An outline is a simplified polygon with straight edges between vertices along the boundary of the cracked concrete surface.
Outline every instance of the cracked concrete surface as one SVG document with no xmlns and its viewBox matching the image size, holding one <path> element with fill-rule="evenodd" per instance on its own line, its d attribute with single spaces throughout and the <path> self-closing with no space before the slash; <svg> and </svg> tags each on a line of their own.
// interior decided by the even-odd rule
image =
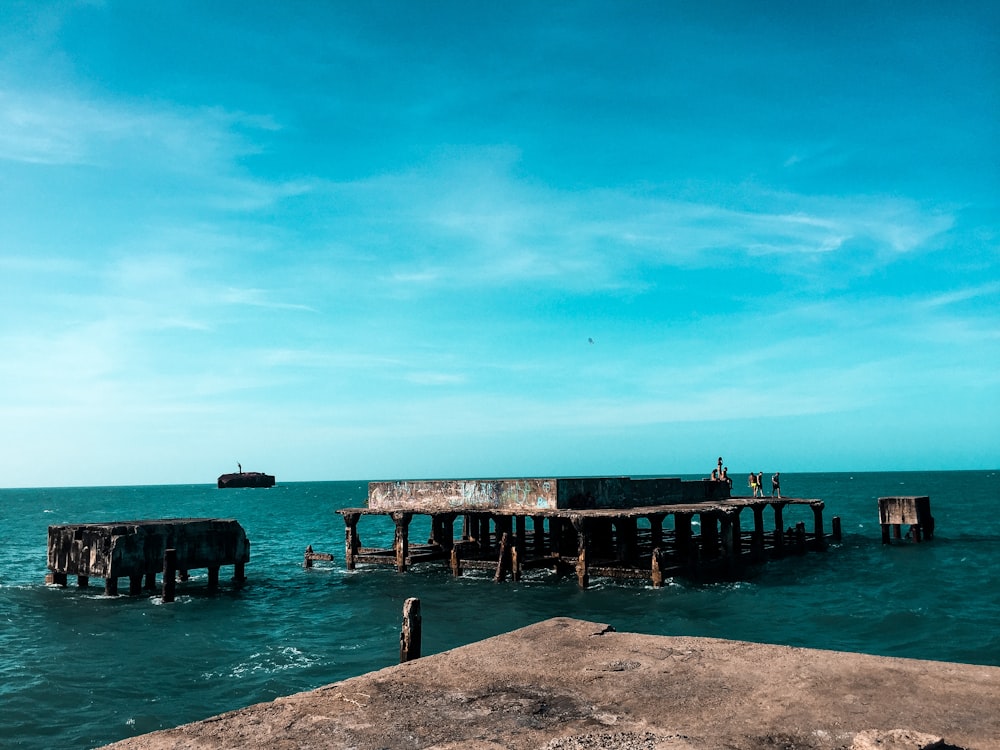
<svg viewBox="0 0 1000 750">
<path fill-rule="evenodd" d="M 176 728 L 135 737 L 107 746 L 116 750 L 318 748 L 472 750 L 707 750 L 825 750 L 872 747 L 900 750 L 935 747 L 991 750 L 1000 748 L 1000 668 L 873 656 L 714 639 L 619 633 L 607 625 L 564 618 L 556 618 L 477 643 Z"/>
</svg>

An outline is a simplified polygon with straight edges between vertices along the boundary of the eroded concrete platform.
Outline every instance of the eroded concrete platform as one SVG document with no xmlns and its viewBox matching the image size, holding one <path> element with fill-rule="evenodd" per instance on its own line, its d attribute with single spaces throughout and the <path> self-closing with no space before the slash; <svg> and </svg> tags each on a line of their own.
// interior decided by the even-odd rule
<svg viewBox="0 0 1000 750">
<path fill-rule="evenodd" d="M 557 618 L 477 643 L 181 727 L 132 738 L 107 747 L 119 750 L 238 748 L 277 750 L 311 748 L 475 750 L 579 750 L 602 747 L 621 750 L 816 749 L 879 747 L 898 750 L 933 747 L 989 750 L 1000 747 L 1000 668 L 873 656 L 714 639 L 618 633 L 605 624 Z"/>
</svg>

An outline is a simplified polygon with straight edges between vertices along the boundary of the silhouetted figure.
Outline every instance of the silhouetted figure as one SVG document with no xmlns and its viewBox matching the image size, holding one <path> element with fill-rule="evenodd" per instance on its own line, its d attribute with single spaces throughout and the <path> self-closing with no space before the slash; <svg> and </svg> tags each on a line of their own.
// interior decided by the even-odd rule
<svg viewBox="0 0 1000 750">
<path fill-rule="evenodd" d="M 780 484 L 780 476 L 779 472 L 775 472 L 772 476 L 771 481 L 772 486 L 771 495 L 773 498 L 775 495 L 779 498 L 781 498 Z"/>
</svg>

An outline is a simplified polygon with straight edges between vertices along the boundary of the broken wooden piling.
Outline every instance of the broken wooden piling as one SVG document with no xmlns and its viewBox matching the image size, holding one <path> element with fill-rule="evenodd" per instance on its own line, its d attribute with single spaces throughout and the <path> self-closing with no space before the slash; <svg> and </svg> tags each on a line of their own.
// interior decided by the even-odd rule
<svg viewBox="0 0 1000 750">
<path fill-rule="evenodd" d="M 400 639 L 400 663 L 406 662 L 419 658 L 421 653 L 422 621 L 420 610 L 420 600 L 416 598 L 409 598 L 404 602 L 403 611 L 403 618 Z"/>
</svg>

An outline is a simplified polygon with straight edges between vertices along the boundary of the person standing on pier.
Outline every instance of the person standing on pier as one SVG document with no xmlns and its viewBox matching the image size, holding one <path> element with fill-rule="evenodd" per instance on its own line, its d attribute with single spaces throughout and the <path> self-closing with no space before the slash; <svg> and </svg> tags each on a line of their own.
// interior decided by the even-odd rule
<svg viewBox="0 0 1000 750">
<path fill-rule="evenodd" d="M 764 497 L 763 492 L 763 472 L 759 471 L 757 475 L 756 482 L 756 486 L 760 497 L 762 498 Z"/>
<path fill-rule="evenodd" d="M 755 474 L 751 472 L 748 477 L 748 485 L 752 491 L 753 497 L 757 497 L 757 479 Z"/>
<path fill-rule="evenodd" d="M 775 472 L 772 476 L 771 481 L 772 485 L 771 496 L 774 497 L 775 495 L 779 498 L 781 498 L 780 483 L 780 472 Z"/>
</svg>

